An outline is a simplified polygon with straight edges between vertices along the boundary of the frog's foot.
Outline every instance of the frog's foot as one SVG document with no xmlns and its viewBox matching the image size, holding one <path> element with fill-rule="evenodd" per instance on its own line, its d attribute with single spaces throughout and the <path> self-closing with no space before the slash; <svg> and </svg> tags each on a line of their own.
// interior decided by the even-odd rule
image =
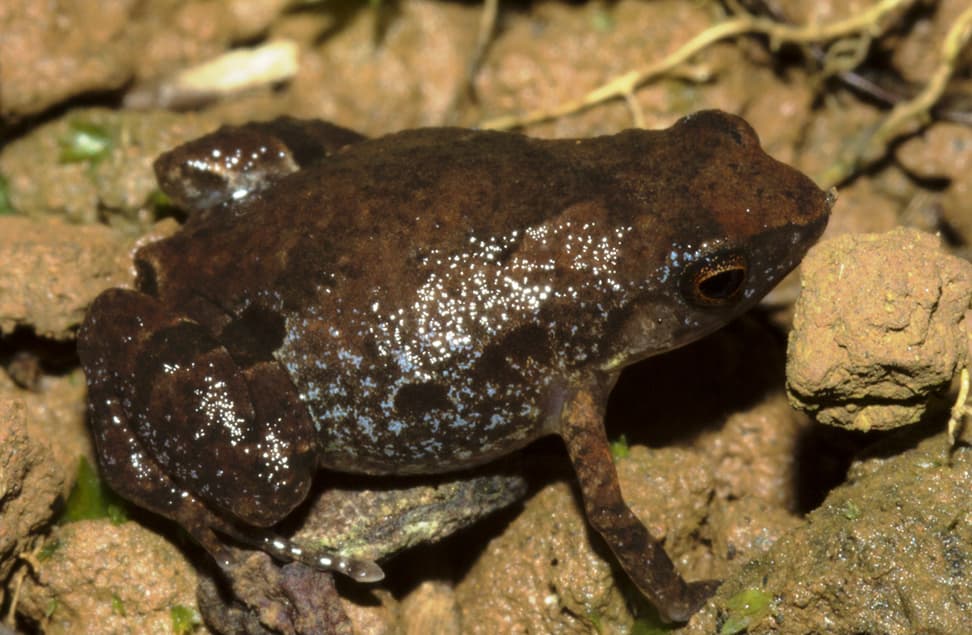
<svg viewBox="0 0 972 635">
<path fill-rule="evenodd" d="M 278 560 L 298 562 L 315 569 L 340 573 L 358 582 L 376 582 L 385 578 L 382 570 L 374 561 L 347 557 L 332 551 L 320 549 L 308 549 L 268 531 L 249 528 L 237 530 L 222 528 L 229 536 L 242 543 L 264 551 Z"/>
</svg>

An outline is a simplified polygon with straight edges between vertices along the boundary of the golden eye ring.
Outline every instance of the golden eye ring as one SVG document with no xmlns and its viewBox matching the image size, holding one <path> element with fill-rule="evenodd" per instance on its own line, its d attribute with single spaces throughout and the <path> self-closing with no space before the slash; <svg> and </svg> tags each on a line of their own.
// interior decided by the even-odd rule
<svg viewBox="0 0 972 635">
<path fill-rule="evenodd" d="M 718 307 L 727 305 L 736 301 L 744 289 L 748 276 L 748 262 L 743 254 L 736 252 L 723 252 L 700 259 L 686 272 L 683 285 L 686 297 L 695 304 L 702 307 Z"/>
</svg>

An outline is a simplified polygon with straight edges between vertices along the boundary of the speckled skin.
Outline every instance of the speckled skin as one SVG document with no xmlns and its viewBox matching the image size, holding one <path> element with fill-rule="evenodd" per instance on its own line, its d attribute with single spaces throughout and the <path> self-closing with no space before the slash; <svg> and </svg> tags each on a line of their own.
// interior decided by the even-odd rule
<svg viewBox="0 0 972 635">
<path fill-rule="evenodd" d="M 685 620 L 712 590 L 712 584 L 687 585 L 622 502 L 601 422 L 604 403 L 620 369 L 639 359 L 680 346 L 721 326 L 751 306 L 797 264 L 825 226 L 832 199 L 803 175 L 763 154 L 752 128 L 736 117 L 711 110 L 688 117 L 665 131 L 636 131 L 586 140 L 538 140 L 514 134 L 446 128 L 413 130 L 372 140 L 325 123 L 288 120 L 223 130 L 162 156 L 155 166 L 163 189 L 194 212 L 181 233 L 138 250 L 138 291 L 108 290 L 95 301 L 81 330 L 78 346 L 89 384 L 91 417 L 103 472 L 116 489 L 131 500 L 179 521 L 223 562 L 227 557 L 212 529 L 259 544 L 272 553 L 373 580 L 381 576 L 374 564 L 303 552 L 291 544 L 243 525 L 270 526 L 287 515 L 305 496 L 318 466 L 349 472 L 398 474 L 448 471 L 490 461 L 548 433 L 564 436 L 584 493 L 588 514 L 634 580 L 670 620 Z"/>
</svg>

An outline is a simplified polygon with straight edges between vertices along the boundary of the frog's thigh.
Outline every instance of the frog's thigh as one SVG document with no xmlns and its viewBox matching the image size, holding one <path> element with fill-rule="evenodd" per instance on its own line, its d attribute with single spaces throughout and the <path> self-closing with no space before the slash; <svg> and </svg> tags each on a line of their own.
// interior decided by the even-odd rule
<svg viewBox="0 0 972 635">
<path fill-rule="evenodd" d="M 147 454 L 137 438 L 127 426 L 126 416 L 121 406 L 121 400 L 112 391 L 113 387 L 98 380 L 89 380 L 89 412 L 102 475 L 113 490 L 128 500 L 177 522 L 211 553 L 222 566 L 226 566 L 234 559 L 213 530 L 231 531 L 233 527 L 228 526 L 199 500 L 170 479 L 153 457 Z"/>
<path fill-rule="evenodd" d="M 132 387 L 125 407 L 127 418 L 141 445 L 170 477 L 197 497 L 251 524 L 266 526 L 283 519 L 306 495 L 317 464 L 312 425 L 305 411 L 299 407 L 297 393 L 281 368 L 264 360 L 242 368 L 203 327 L 169 312 L 150 296 L 132 292 L 113 293 L 108 315 L 136 315 L 143 326 L 127 339 L 136 350 L 132 355 Z"/>
<path fill-rule="evenodd" d="M 212 553 L 222 565 L 230 560 L 229 553 L 211 530 L 229 528 L 197 498 L 173 481 L 133 431 L 129 408 L 134 388 L 134 368 L 143 333 L 142 326 L 161 317 L 161 306 L 142 303 L 140 294 L 113 288 L 97 298 L 79 332 L 78 352 L 85 369 L 88 385 L 89 416 L 103 477 L 115 491 L 127 499 L 178 522 Z"/>
<path fill-rule="evenodd" d="M 661 545 L 650 536 L 647 530 L 627 506 L 622 497 L 616 471 L 603 425 L 603 408 L 589 392 L 579 389 L 571 393 L 564 406 L 560 433 L 566 444 L 579 481 L 587 515 L 592 525 L 603 537 L 630 578 L 656 607 L 663 618 L 669 621 L 685 621 L 702 606 L 718 585 L 712 581 L 685 583 Z"/>
</svg>

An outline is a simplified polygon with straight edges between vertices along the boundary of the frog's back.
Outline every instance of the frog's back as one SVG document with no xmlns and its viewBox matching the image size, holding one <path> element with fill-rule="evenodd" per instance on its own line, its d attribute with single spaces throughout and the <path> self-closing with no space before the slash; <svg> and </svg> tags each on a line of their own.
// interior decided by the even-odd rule
<svg viewBox="0 0 972 635">
<path fill-rule="evenodd" d="M 192 294 L 205 295 L 232 313 L 254 301 L 253 294 L 275 294 L 282 308 L 301 307 L 314 299 L 326 303 L 335 293 L 347 300 L 370 285 L 413 286 L 415 281 L 402 279 L 419 270 L 429 252 L 451 253 L 461 249 L 470 238 L 512 234 L 543 222 L 544 217 L 554 216 L 589 187 L 589 174 L 577 170 L 529 138 L 448 128 L 410 131 L 353 145 L 318 165 L 291 174 L 267 190 L 209 216 L 205 222 L 141 250 L 138 259 L 153 265 L 158 292 L 186 302 Z"/>
</svg>

